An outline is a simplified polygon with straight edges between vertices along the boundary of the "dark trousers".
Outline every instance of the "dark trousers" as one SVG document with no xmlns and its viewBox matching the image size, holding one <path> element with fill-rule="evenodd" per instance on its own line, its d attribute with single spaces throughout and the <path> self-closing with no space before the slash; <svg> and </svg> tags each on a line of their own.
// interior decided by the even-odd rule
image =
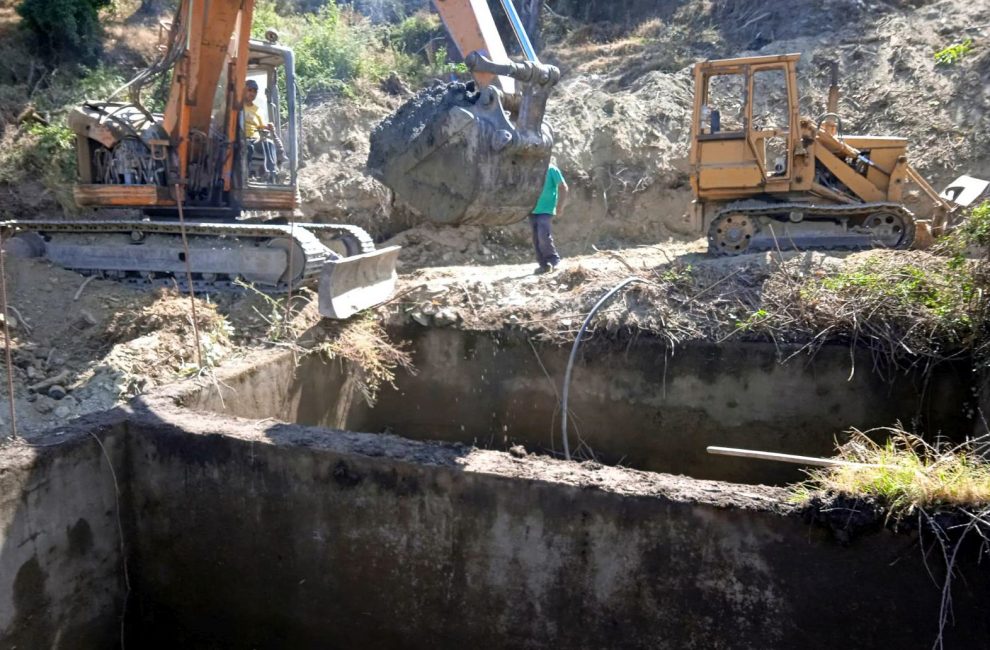
<svg viewBox="0 0 990 650">
<path fill-rule="evenodd" d="M 556 266 L 560 262 L 560 257 L 555 247 L 551 230 L 551 226 L 553 215 L 547 214 L 531 214 L 529 219 L 532 226 L 534 246 L 538 262 L 541 267 L 552 265 Z"/>
<path fill-rule="evenodd" d="M 270 180 L 269 176 L 277 170 L 275 144 L 270 140 L 248 140 L 248 160 L 250 165 L 254 157 L 255 151 L 260 147 L 263 153 L 264 161 L 264 171 L 266 176 L 266 180 Z"/>
</svg>

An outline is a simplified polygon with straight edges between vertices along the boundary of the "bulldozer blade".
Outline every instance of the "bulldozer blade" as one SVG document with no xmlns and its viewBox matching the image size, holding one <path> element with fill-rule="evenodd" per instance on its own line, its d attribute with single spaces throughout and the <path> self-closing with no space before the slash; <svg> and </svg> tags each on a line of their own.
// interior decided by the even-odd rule
<svg viewBox="0 0 990 650">
<path fill-rule="evenodd" d="M 327 261 L 323 267 L 318 289 L 319 303 L 319 311 L 322 316 L 335 319 L 346 319 L 354 314 L 383 302 L 389 298 L 394 290 L 397 278 L 395 267 L 401 247 L 395 246 L 371 252 Z"/>
<path fill-rule="evenodd" d="M 939 196 L 943 198 L 963 207 L 967 207 L 981 197 L 990 185 L 990 181 L 985 180 L 963 175 L 958 178 L 947 186 Z"/>
<path fill-rule="evenodd" d="M 409 101 L 394 115 L 380 124 L 372 134 L 368 166 L 370 173 L 393 191 L 396 199 L 430 221 L 446 225 L 476 224 L 485 225 L 508 225 L 524 219 L 532 210 L 543 186 L 552 148 L 552 136 L 548 127 L 541 125 L 539 132 L 518 129 L 506 116 L 499 97 L 494 94 L 480 99 L 465 91 L 463 85 L 452 84 L 445 89 L 430 89 Z"/>
</svg>

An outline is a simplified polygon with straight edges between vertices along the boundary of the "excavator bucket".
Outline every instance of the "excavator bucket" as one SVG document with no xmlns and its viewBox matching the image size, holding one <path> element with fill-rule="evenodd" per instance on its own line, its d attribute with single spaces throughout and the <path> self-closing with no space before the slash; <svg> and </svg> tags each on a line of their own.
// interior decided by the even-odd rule
<svg viewBox="0 0 990 650">
<path fill-rule="evenodd" d="M 322 316 L 335 319 L 345 319 L 363 310 L 379 304 L 388 299 L 394 290 L 397 278 L 395 267 L 401 247 L 395 246 L 371 252 L 328 260 L 323 267 L 318 289 L 319 303 L 319 311 Z"/>
<path fill-rule="evenodd" d="M 394 191 L 396 198 L 422 216 L 438 224 L 453 225 L 467 224 L 506 225 L 519 221 L 531 212 L 542 188 L 551 153 L 551 139 L 548 131 L 533 138 L 512 124 L 504 111 L 498 94 L 489 88 L 474 94 L 463 84 L 428 89 L 408 102 L 395 114 L 380 124 L 372 134 L 368 167 L 372 175 Z"/>
</svg>

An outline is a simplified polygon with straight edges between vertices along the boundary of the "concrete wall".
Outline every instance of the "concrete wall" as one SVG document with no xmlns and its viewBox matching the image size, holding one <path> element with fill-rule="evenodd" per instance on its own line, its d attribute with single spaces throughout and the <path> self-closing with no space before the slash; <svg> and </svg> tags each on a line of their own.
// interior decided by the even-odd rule
<svg viewBox="0 0 990 650">
<path fill-rule="evenodd" d="M 786 648 L 930 648 L 934 640 L 941 593 L 927 573 L 915 536 L 872 530 L 841 546 L 827 530 L 803 522 L 777 488 L 737 486 L 531 457 L 517 460 L 504 453 L 408 441 L 389 436 L 329 432 L 275 423 L 244 422 L 178 411 L 163 402 L 139 413 L 130 425 L 134 484 L 133 516 L 138 536 L 133 559 L 137 577 L 130 643 L 136 647 L 363 648 L 695 648 L 736 650 Z M 984 648 L 990 635 L 988 575 L 969 552 L 961 553 L 953 599 L 955 624 L 946 632 L 946 648 Z M 929 563 L 938 581 L 943 573 L 934 556 Z"/>
<path fill-rule="evenodd" d="M 971 376 L 967 364 L 937 366 L 926 381 L 918 374 L 899 374 L 891 381 L 875 372 L 870 354 L 840 346 L 825 347 L 812 358 L 800 354 L 784 365 L 779 360 L 791 352 L 760 343 L 681 346 L 672 355 L 663 343 L 644 336 L 621 348 L 589 343 L 574 371 L 570 394 L 571 448 L 577 450 L 582 440 L 601 461 L 642 469 L 741 482 L 785 482 L 803 479 L 801 472 L 787 465 L 709 456 L 704 449 L 711 444 L 808 455 L 832 454 L 835 438 L 853 426 L 861 429 L 902 423 L 929 432 L 960 438 L 973 429 L 965 415 Z M 285 354 L 268 356 L 264 373 L 255 368 L 224 375 L 222 394 L 212 384 L 186 401 L 190 407 L 235 415 L 373 432 L 388 430 L 405 437 L 453 441 L 502 449 L 521 442 L 530 450 L 561 450 L 559 400 L 569 347 L 531 346 L 524 339 L 446 329 L 416 328 L 400 333 L 410 340 L 418 375 L 401 374 L 394 388 L 384 388 L 374 409 L 369 409 L 354 391 L 346 389 L 342 364 L 309 357 L 295 370 L 293 357 Z"/>
<path fill-rule="evenodd" d="M 524 458 L 452 444 L 416 442 L 386 435 L 336 432 L 268 421 L 245 421 L 180 409 L 188 385 L 134 403 L 133 412 L 96 417 L 52 442 L 68 441 L 51 448 L 6 447 L 0 470 L 0 648 L 116 648 L 123 593 L 113 480 L 91 430 L 103 440 L 121 483 L 124 533 L 132 587 L 126 615 L 128 648 L 462 648 L 665 648 L 746 649 L 930 647 L 936 636 L 944 568 L 932 552 L 925 568 L 917 534 L 887 532 L 875 521 L 838 536 L 795 511 L 782 488 L 736 485 L 532 456 Z M 957 555 L 952 593 L 954 622 L 946 631 L 946 648 L 982 648 L 990 636 L 990 577 L 977 561 L 981 551 L 967 548 Z"/>
<path fill-rule="evenodd" d="M 114 483 L 105 458 L 94 438 L 75 429 L 61 438 L 51 437 L 46 443 L 66 442 L 55 447 L 31 448 L 18 444 L 5 446 L 0 457 L 0 649 L 117 648 L 121 631 L 119 619 L 124 592 Z M 120 480 L 124 483 L 123 426 L 105 418 L 102 425 L 88 427 L 102 439 Z"/>
</svg>

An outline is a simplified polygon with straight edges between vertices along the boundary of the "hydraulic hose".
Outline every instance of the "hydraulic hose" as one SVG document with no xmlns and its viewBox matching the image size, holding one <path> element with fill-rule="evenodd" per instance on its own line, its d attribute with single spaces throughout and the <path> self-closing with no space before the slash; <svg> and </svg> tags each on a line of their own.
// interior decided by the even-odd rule
<svg viewBox="0 0 990 650">
<path fill-rule="evenodd" d="M 565 459 L 571 460 L 567 430 L 568 416 L 568 401 L 570 380 L 576 355 L 584 334 L 591 320 L 600 308 L 622 289 L 628 285 L 637 282 L 647 283 L 647 280 L 636 276 L 630 276 L 620 282 L 601 297 L 593 307 L 586 317 L 573 344 L 565 373 L 562 394 L 562 437 Z"/>
</svg>

